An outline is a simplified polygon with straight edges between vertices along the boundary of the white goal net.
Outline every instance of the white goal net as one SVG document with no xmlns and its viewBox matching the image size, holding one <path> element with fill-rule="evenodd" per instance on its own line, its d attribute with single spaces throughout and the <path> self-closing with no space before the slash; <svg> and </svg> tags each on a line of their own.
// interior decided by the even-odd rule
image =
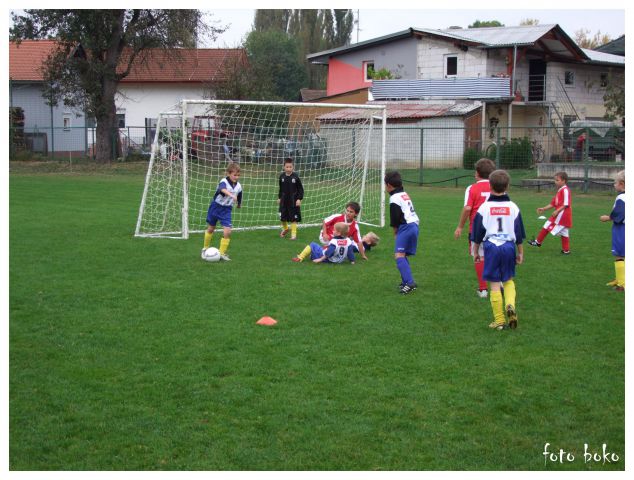
<svg viewBox="0 0 634 480">
<path fill-rule="evenodd" d="M 189 234 L 205 231 L 207 208 L 220 180 L 226 176 L 226 168 L 229 163 L 239 163 L 241 170 L 240 182 L 243 188 L 242 208 L 233 210 L 233 229 L 276 228 L 280 226 L 278 208 L 278 181 L 286 158 L 293 158 L 295 167 L 304 187 L 304 199 L 301 206 L 302 220 L 300 227 L 320 225 L 326 216 L 343 211 L 346 203 L 356 200 L 362 208 L 358 219 L 360 223 L 373 226 L 384 226 L 385 122 L 385 107 L 378 105 L 349 105 L 327 104 L 188 100 L 182 102 L 176 111 L 161 114 L 158 119 L 135 235 L 146 237 L 188 238 Z"/>
</svg>

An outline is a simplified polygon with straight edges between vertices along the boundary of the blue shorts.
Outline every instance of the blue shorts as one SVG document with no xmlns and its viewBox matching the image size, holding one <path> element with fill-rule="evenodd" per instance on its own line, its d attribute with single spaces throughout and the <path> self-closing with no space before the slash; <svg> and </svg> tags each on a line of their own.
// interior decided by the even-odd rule
<svg viewBox="0 0 634 480">
<path fill-rule="evenodd" d="M 407 256 L 416 255 L 419 231 L 419 227 L 417 223 L 401 224 L 397 231 L 395 242 L 395 253 L 405 253 Z"/>
<path fill-rule="evenodd" d="M 314 260 L 323 257 L 324 251 L 323 247 L 319 244 L 315 242 L 311 242 L 310 244 L 311 252 L 311 260 Z"/>
<path fill-rule="evenodd" d="M 483 279 L 490 282 L 505 282 L 515 277 L 516 254 L 515 242 L 506 242 L 499 247 L 488 241 L 483 242 L 485 263 L 484 261 Z"/>
<path fill-rule="evenodd" d="M 212 201 L 210 205 L 208 210 L 206 222 L 211 226 L 215 226 L 218 221 L 220 222 L 223 227 L 232 227 L 232 217 L 231 219 L 232 207 L 230 206 L 222 206 Z"/>
<path fill-rule="evenodd" d="M 612 233 L 612 256 L 625 257 L 625 224 L 621 223 L 622 224 L 613 224 Z"/>
</svg>

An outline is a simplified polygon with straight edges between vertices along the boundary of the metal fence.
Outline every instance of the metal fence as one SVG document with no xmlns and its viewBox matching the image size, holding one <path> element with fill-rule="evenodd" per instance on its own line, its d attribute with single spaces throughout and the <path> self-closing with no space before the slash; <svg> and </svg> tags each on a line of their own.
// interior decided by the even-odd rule
<svg viewBox="0 0 634 480">
<path fill-rule="evenodd" d="M 547 187 L 549 182 L 534 179 L 551 179 L 556 171 L 565 170 L 572 179 L 583 182 L 584 191 L 592 187 L 593 182 L 602 185 L 607 185 L 617 171 L 624 168 L 625 156 L 624 130 L 615 128 L 601 134 L 589 129 L 574 130 L 570 128 L 542 127 L 523 127 L 467 128 L 388 125 L 386 140 L 386 169 L 401 171 L 406 181 L 422 185 L 459 186 L 470 183 L 473 178 L 473 167 L 478 158 L 487 157 L 495 161 L 497 166 L 515 172 L 514 176 L 524 184 L 538 188 Z M 10 160 L 55 160 L 82 159 L 89 161 L 95 158 L 96 132 L 94 128 L 76 127 L 68 128 L 10 129 Z M 114 161 L 148 161 L 156 128 L 143 126 L 121 128 L 114 131 L 111 138 L 118 156 Z M 372 156 L 380 157 L 380 137 L 372 141 Z M 533 183 L 522 181 L 533 178 Z"/>
</svg>

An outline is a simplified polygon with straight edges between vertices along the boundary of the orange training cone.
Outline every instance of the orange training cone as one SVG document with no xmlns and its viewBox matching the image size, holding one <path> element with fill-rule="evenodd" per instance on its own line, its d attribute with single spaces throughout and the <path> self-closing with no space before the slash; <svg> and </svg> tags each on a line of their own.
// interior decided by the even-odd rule
<svg viewBox="0 0 634 480">
<path fill-rule="evenodd" d="M 277 321 L 271 317 L 267 316 L 265 316 L 261 318 L 256 322 L 258 325 L 272 326 L 277 324 Z"/>
</svg>

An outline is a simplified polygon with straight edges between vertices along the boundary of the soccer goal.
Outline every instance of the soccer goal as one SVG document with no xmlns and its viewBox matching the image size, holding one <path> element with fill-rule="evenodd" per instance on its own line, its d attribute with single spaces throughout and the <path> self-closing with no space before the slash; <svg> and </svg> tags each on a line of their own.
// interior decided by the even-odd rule
<svg viewBox="0 0 634 480">
<path fill-rule="evenodd" d="M 359 202 L 362 207 L 358 222 L 372 226 L 383 226 L 385 216 L 383 179 L 385 172 L 385 107 L 381 105 L 357 105 L 207 100 L 185 100 L 173 111 L 160 114 L 156 125 L 150 160 L 137 222 L 135 236 L 147 237 L 188 238 L 191 233 L 203 232 L 206 228 L 206 215 L 209 203 L 220 180 L 225 177 L 227 164 L 234 162 L 240 164 L 243 193 L 242 208 L 233 210 L 233 229 L 279 228 L 278 197 L 278 181 L 286 158 L 293 158 L 296 170 L 302 181 L 305 193 L 302 205 L 302 226 L 319 226 L 327 215 L 343 211 L 345 204 L 351 201 Z"/>
</svg>

